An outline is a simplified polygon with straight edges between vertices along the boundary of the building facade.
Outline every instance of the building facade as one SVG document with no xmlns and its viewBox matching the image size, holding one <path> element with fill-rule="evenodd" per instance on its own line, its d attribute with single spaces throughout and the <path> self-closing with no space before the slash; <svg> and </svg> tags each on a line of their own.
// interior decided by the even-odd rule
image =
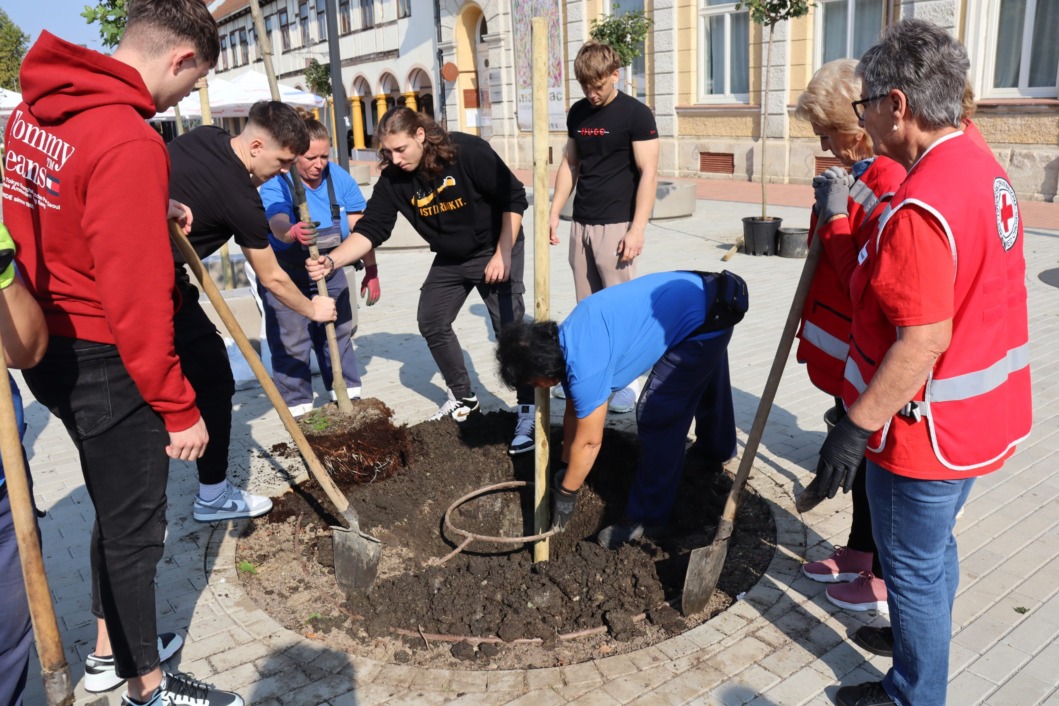
<svg viewBox="0 0 1059 706">
<path fill-rule="evenodd" d="M 331 0 L 338 2 L 343 79 L 353 112 L 354 142 L 367 148 L 380 109 L 403 103 L 431 113 L 450 128 L 484 136 L 513 167 L 531 167 L 530 17 L 548 17 L 550 146 L 553 165 L 559 161 L 565 141 L 565 111 L 583 95 L 573 75 L 573 58 L 589 36 L 592 20 L 611 12 L 644 10 L 654 23 L 644 46 L 644 58 L 623 79 L 623 89 L 645 101 L 655 112 L 661 140 L 661 173 L 671 176 L 761 180 L 761 104 L 767 35 L 734 0 L 407 0 Z M 822 151 L 807 122 L 794 118 L 794 104 L 816 69 L 831 59 L 860 56 L 886 25 L 904 17 L 924 18 L 946 27 L 967 45 L 972 63 L 971 81 L 980 104 L 974 119 L 1023 198 L 1055 200 L 1059 175 L 1059 44 L 1053 36 L 1059 24 L 1059 0 L 817 0 L 807 16 L 776 26 L 765 128 L 769 139 L 765 172 L 769 181 L 803 183 L 834 162 Z M 323 0 L 269 0 L 263 3 L 281 80 L 303 87 L 305 66 L 310 58 L 328 62 Z M 224 77 L 258 65 L 247 0 L 226 0 L 211 7 L 219 21 L 226 51 L 216 75 Z"/>
</svg>

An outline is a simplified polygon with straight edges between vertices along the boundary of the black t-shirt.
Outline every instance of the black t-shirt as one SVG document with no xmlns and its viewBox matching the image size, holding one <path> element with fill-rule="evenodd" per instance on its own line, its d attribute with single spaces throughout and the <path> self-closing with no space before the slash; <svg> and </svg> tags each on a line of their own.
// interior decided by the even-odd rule
<svg viewBox="0 0 1059 706">
<path fill-rule="evenodd" d="M 261 249 L 269 247 L 269 227 L 260 195 L 252 183 L 246 168 L 231 146 L 231 135 L 219 127 L 203 125 L 168 143 L 171 162 L 170 197 L 190 207 L 193 217 L 189 240 L 201 259 L 213 254 L 234 235 L 236 243 L 243 249 Z M 185 260 L 173 247 L 175 262 L 181 265 Z"/>
<path fill-rule="evenodd" d="M 635 210 L 635 197 L 640 175 L 636 165 L 632 147 L 632 142 L 658 139 L 657 128 L 652 110 L 637 100 L 619 91 L 610 103 L 597 109 L 586 99 L 579 100 L 571 107 L 567 119 L 568 136 L 575 141 L 580 162 L 573 211 L 573 221 L 589 224 L 607 224 L 632 221 Z"/>
<path fill-rule="evenodd" d="M 431 179 L 419 172 L 409 173 L 393 166 L 386 168 L 376 184 L 363 216 L 355 225 L 354 232 L 366 236 L 376 247 L 389 238 L 400 212 L 436 254 L 449 258 L 465 260 L 496 249 L 504 213 L 524 213 L 528 204 L 524 186 L 487 142 L 478 137 L 452 131 L 450 135 L 458 150 L 453 163 L 445 164 L 438 176 Z"/>
</svg>

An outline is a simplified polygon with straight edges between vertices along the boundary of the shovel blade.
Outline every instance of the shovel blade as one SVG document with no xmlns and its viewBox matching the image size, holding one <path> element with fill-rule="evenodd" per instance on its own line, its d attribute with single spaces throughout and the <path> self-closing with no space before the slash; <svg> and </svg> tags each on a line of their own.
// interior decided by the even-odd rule
<svg viewBox="0 0 1059 706">
<path fill-rule="evenodd" d="M 339 586 L 346 594 L 369 591 L 377 575 L 382 546 L 379 540 L 356 529 L 349 529 L 341 527 L 332 527 L 335 576 Z"/>
<path fill-rule="evenodd" d="M 690 555 L 681 601 L 681 610 L 685 617 L 703 611 L 718 583 L 728 550 L 728 540 L 719 540 L 706 547 L 694 549 Z"/>
</svg>

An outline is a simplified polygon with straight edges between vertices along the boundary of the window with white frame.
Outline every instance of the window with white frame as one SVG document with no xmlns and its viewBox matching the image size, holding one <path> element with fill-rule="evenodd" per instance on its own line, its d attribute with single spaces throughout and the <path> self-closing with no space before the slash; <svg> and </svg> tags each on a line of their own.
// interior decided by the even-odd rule
<svg viewBox="0 0 1059 706">
<path fill-rule="evenodd" d="M 375 26 L 374 0 L 360 0 L 361 16 L 361 27 L 364 29 L 370 28 Z"/>
<path fill-rule="evenodd" d="M 227 37 L 222 35 L 220 38 L 220 43 L 219 66 L 217 67 L 219 71 L 226 71 L 229 67 L 227 44 Z"/>
<path fill-rule="evenodd" d="M 249 51 L 248 35 L 245 28 L 240 28 L 238 31 L 239 39 L 241 64 L 244 65 L 248 64 L 250 60 Z"/>
<path fill-rule="evenodd" d="M 301 42 L 301 46 L 305 47 L 311 43 L 310 34 L 310 24 L 308 0 L 303 0 L 299 6 L 299 26 Z"/>
<path fill-rule="evenodd" d="M 278 13 L 278 19 L 280 27 L 282 51 L 288 51 L 291 49 L 290 32 L 290 24 L 287 9 L 281 9 Z"/>
<path fill-rule="evenodd" d="M 1056 97 L 1059 72 L 1059 41 L 1056 37 L 1056 30 L 1059 26 L 1059 0 L 993 0 L 990 4 L 988 19 L 986 24 L 988 35 L 984 57 L 986 64 L 981 97 Z"/>
<path fill-rule="evenodd" d="M 411 0 L 397 0 L 397 19 L 411 17 Z"/>
<path fill-rule="evenodd" d="M 699 13 L 699 93 L 701 102 L 749 102 L 749 13 L 745 10 L 737 11 L 735 2 L 731 0 L 700 0 Z"/>
<path fill-rule="evenodd" d="M 327 29 L 326 0 L 316 0 L 317 21 L 318 41 L 327 41 Z"/>
<path fill-rule="evenodd" d="M 876 43 L 883 27 L 884 0 L 823 0 L 816 3 L 817 36 L 821 39 L 816 43 L 817 57 L 817 66 L 837 59 L 848 58 L 859 59 L 865 51 Z"/>
</svg>

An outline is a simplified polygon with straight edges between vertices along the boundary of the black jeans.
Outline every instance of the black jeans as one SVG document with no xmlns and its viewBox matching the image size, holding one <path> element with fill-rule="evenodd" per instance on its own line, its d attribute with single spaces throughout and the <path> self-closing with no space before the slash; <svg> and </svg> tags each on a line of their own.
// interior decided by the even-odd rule
<svg viewBox="0 0 1059 706">
<path fill-rule="evenodd" d="M 463 351 L 451 325 L 472 289 L 476 289 L 485 303 L 495 335 L 507 323 L 522 320 L 525 310 L 523 299 L 524 238 L 520 237 L 513 245 L 509 279 L 498 284 L 487 284 L 484 280 L 484 271 L 493 254 L 490 250 L 465 261 L 436 255 L 421 290 L 417 316 L 419 328 L 449 388 L 457 399 L 469 396 L 472 392 L 469 376 L 464 361 Z M 534 404 L 534 392 L 531 386 L 517 388 L 517 400 L 519 404 Z"/>
<path fill-rule="evenodd" d="M 872 523 L 868 497 L 866 489 L 866 461 L 862 460 L 856 475 L 851 489 L 852 501 L 852 512 L 851 529 L 846 545 L 851 550 L 872 553 L 872 573 L 878 578 L 883 578 L 881 563 L 872 531 Z M 846 415 L 844 405 L 840 399 L 836 398 L 836 422 Z"/>
<path fill-rule="evenodd" d="M 166 488 L 169 460 L 164 450 L 170 439 L 160 416 L 146 403 L 123 364 L 115 346 L 53 336 L 43 361 L 23 374 L 35 397 L 63 422 L 78 451 L 85 483 L 96 513 L 90 547 L 94 614 L 105 619 L 114 654 L 117 674 L 124 678 L 139 677 L 158 667 L 155 590 L 154 583 L 158 561 L 162 558 L 166 516 Z"/>
<path fill-rule="evenodd" d="M 183 270 L 179 270 L 176 278 L 178 290 L 182 299 L 181 305 L 174 318 L 175 350 L 180 360 L 182 371 L 196 393 L 196 403 L 210 437 L 206 452 L 196 461 L 200 483 L 210 485 L 224 482 L 227 474 L 232 421 L 232 404 L 235 388 L 234 379 L 223 339 L 200 305 L 198 289 L 191 284 Z"/>
</svg>

